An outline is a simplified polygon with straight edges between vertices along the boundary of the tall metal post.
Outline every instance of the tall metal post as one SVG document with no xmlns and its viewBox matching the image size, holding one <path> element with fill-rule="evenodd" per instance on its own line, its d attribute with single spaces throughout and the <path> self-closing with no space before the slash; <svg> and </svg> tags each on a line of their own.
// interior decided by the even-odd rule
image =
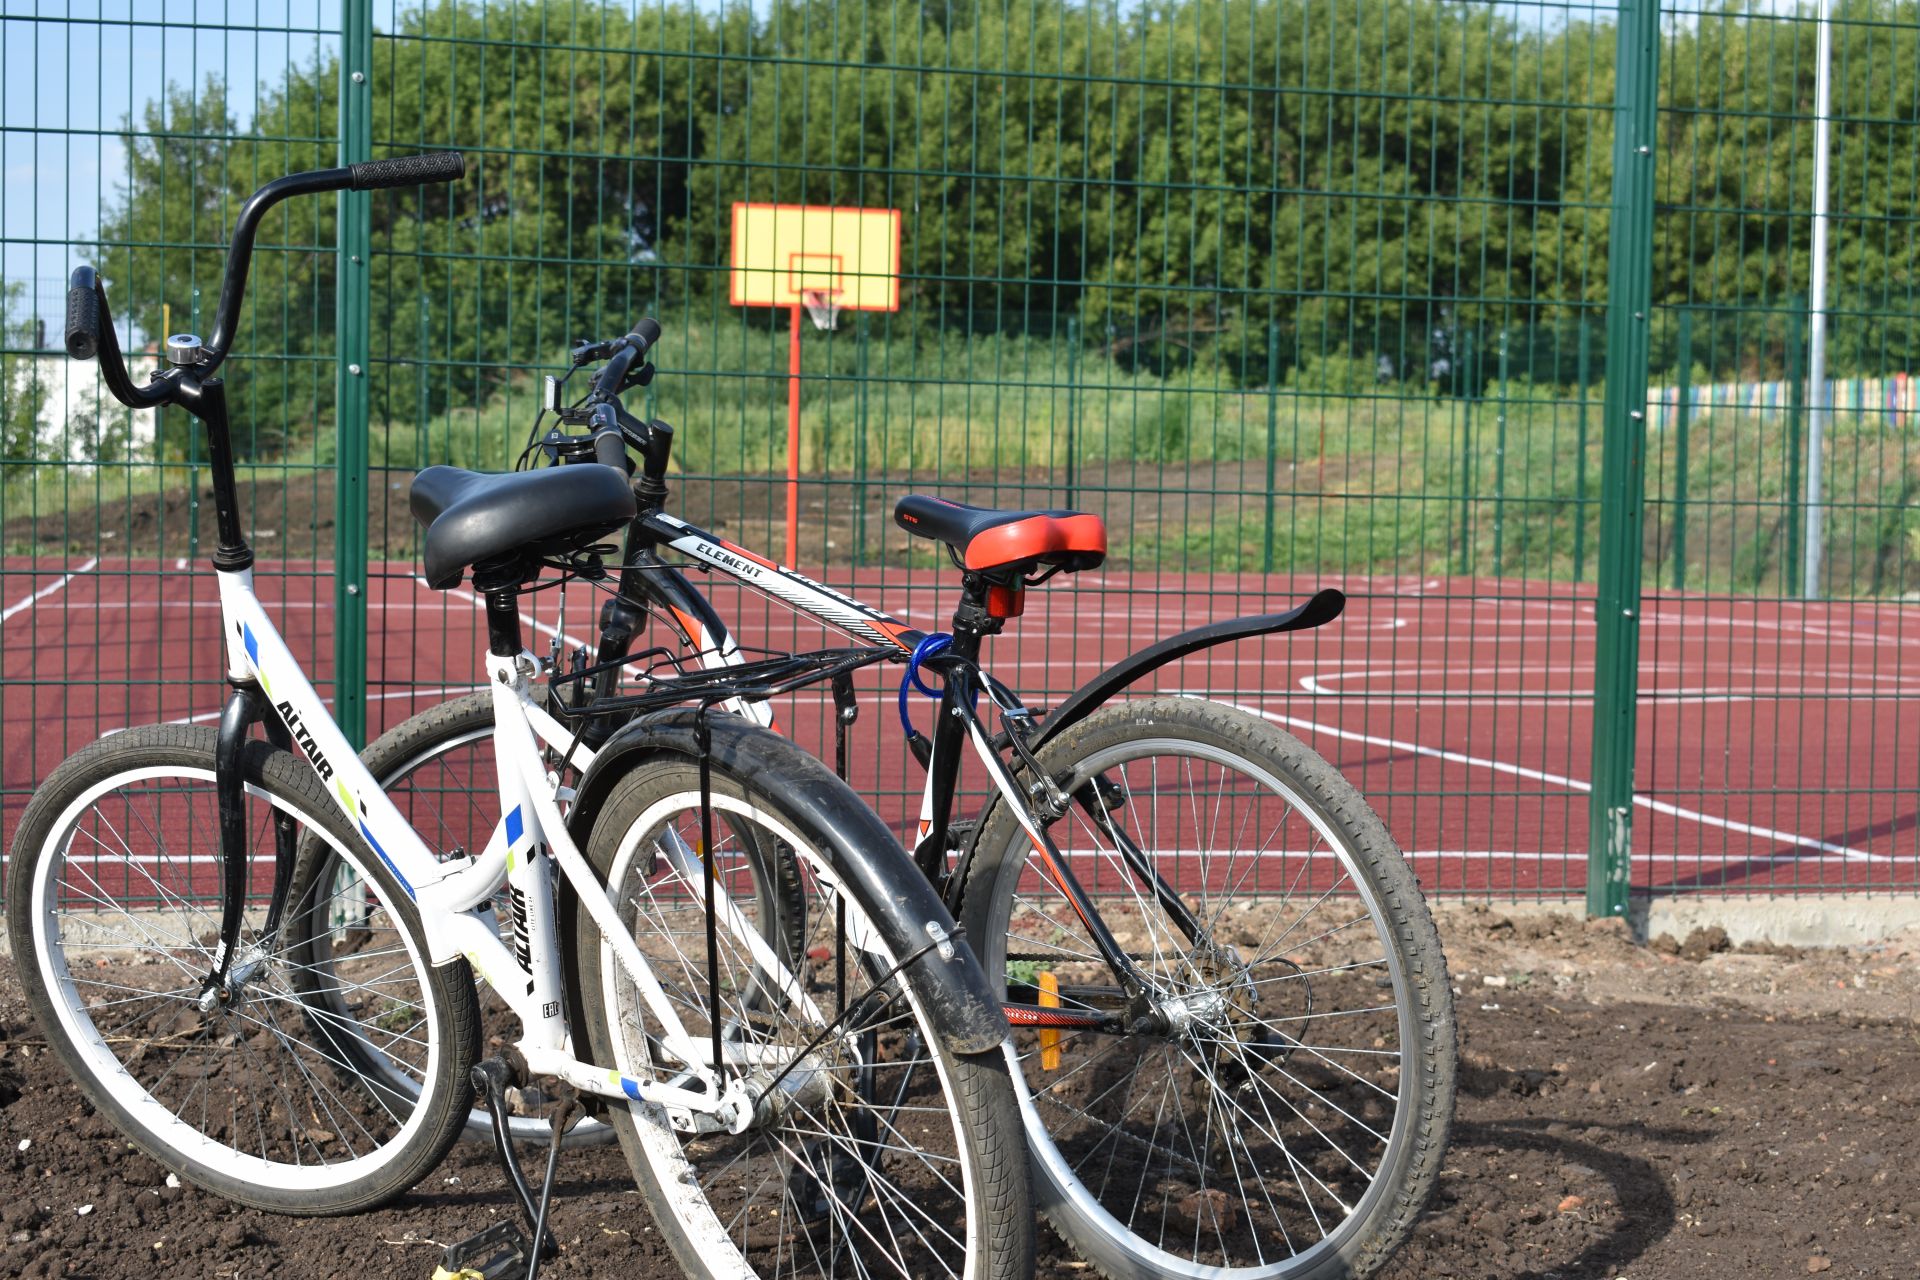
<svg viewBox="0 0 1920 1280">
<path fill-rule="evenodd" d="M 1822 496 L 1823 439 L 1829 408 L 1826 367 L 1828 222 L 1829 195 L 1832 31 L 1830 0 L 1819 0 L 1813 170 L 1813 207 L 1811 236 L 1809 364 L 1810 404 L 1805 499 L 1805 537 L 1802 587 L 1805 597 L 1813 600 L 1821 595 L 1823 535 Z"/>
<path fill-rule="evenodd" d="M 785 566 L 792 567 L 798 564 L 798 483 L 801 455 L 800 438 L 801 418 L 799 401 L 802 371 L 800 337 L 803 307 L 795 303 L 789 309 L 787 432 L 787 465 L 785 495 Z"/>
<path fill-rule="evenodd" d="M 857 568 L 863 563 L 866 531 L 866 507 L 870 496 L 867 469 L 868 393 L 868 320 L 866 311 L 856 312 L 856 423 L 853 450 L 854 492 L 852 565 Z"/>
<path fill-rule="evenodd" d="M 1806 412 L 1804 349 L 1805 299 L 1797 295 L 1790 300 L 1785 357 L 1788 400 L 1787 444 L 1786 457 L 1787 474 L 1783 491 L 1784 527 L 1782 539 L 1783 594 L 1796 595 L 1800 591 L 1802 494 L 1801 485 L 1801 451 Z"/>
<path fill-rule="evenodd" d="M 201 494 L 200 439 L 201 433 L 190 420 L 186 434 L 188 473 L 187 508 L 188 514 L 188 559 L 198 563 L 200 551 L 199 516 Z M 201 333 L 202 291 L 198 286 L 191 290 L 188 331 L 196 334 Z"/>
<path fill-rule="evenodd" d="M 1263 573 L 1271 574 L 1274 570 L 1274 558 L 1277 458 L 1277 401 L 1280 370 L 1280 329 L 1278 321 L 1270 321 L 1268 328 L 1267 367 L 1267 419 Z"/>
<path fill-rule="evenodd" d="M 1509 348 L 1507 332 L 1504 325 L 1499 334 L 1499 350 L 1498 354 L 1499 382 L 1496 416 L 1493 547 L 1493 574 L 1496 579 L 1503 575 L 1503 565 L 1505 501 L 1505 447 L 1507 436 L 1507 400 L 1509 373 Z"/>
<path fill-rule="evenodd" d="M 1464 338 L 1461 364 L 1463 377 L 1462 396 L 1462 428 L 1459 472 L 1459 545 L 1457 554 L 1456 573 L 1464 577 L 1471 569 L 1471 534 L 1473 492 L 1472 455 L 1473 407 L 1477 393 L 1477 377 L 1475 331 L 1469 328 Z"/>
<path fill-rule="evenodd" d="M 336 562 L 334 578 L 334 717 L 350 743 L 360 747 L 366 740 L 369 407 L 368 372 L 370 349 L 370 198 L 366 192 L 343 192 L 338 195 L 336 341 Z M 344 0 L 342 7 L 342 48 L 339 94 L 339 163 L 345 165 L 371 160 L 371 97 L 372 39 L 371 0 Z"/>
<path fill-rule="evenodd" d="M 1678 315 L 1677 398 L 1674 420 L 1675 437 L 1674 456 L 1675 473 L 1671 583 L 1674 590 L 1684 590 L 1686 574 L 1686 553 L 1691 382 L 1692 310 L 1682 307 Z"/>
<path fill-rule="evenodd" d="M 1076 462 L 1075 456 L 1076 440 L 1076 397 L 1077 365 L 1080 342 L 1079 322 L 1077 317 L 1069 317 L 1067 325 L 1067 399 L 1066 422 L 1065 493 L 1063 506 L 1070 508 L 1074 505 Z"/>
<path fill-rule="evenodd" d="M 1589 431 L 1590 376 L 1590 347 L 1591 327 L 1583 312 L 1577 328 L 1577 365 L 1576 376 L 1579 387 L 1577 417 L 1577 448 L 1575 462 L 1575 492 L 1574 561 L 1574 582 L 1584 581 L 1586 530 L 1587 468 Z"/>
<path fill-rule="evenodd" d="M 1625 916 L 1630 886 L 1645 473 L 1645 408 L 1647 399 L 1659 45 L 1659 0 L 1621 0 L 1616 33 L 1616 86 L 1603 429 L 1602 491 L 1592 747 L 1587 908 L 1591 916 Z"/>
</svg>

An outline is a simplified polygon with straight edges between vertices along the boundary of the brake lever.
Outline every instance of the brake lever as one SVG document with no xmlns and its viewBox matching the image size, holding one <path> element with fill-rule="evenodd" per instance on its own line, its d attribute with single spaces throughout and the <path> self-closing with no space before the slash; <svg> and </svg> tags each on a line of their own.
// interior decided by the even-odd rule
<svg viewBox="0 0 1920 1280">
<path fill-rule="evenodd" d="M 584 365 L 607 357 L 613 345 L 608 341 L 597 341 L 581 340 L 570 352 L 571 365 L 576 369 Z"/>
</svg>

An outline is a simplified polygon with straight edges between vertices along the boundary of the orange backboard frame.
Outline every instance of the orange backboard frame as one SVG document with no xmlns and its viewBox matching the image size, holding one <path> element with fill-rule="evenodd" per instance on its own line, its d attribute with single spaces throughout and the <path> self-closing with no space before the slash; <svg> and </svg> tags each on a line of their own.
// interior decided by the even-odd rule
<svg viewBox="0 0 1920 1280">
<path fill-rule="evenodd" d="M 801 306 L 805 291 L 830 290 L 841 310 L 898 311 L 901 213 L 894 209 L 738 202 L 732 205 L 730 263 L 730 300 L 734 306 Z"/>
</svg>

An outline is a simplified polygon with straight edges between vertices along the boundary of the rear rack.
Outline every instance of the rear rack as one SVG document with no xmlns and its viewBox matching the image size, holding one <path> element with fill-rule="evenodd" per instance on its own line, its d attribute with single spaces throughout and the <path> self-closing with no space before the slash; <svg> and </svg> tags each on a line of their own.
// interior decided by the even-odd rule
<svg viewBox="0 0 1920 1280">
<path fill-rule="evenodd" d="M 657 647 L 614 660 L 561 674 L 557 669 L 549 678 L 550 707 L 562 721 L 583 722 L 617 714 L 619 719 L 686 704 L 696 704 L 703 708 L 731 700 L 759 702 L 840 677 L 860 668 L 901 656 L 896 651 L 878 646 L 825 649 L 802 653 L 769 652 L 760 659 L 717 668 L 690 665 L 700 656 Z M 637 678 L 643 687 L 633 692 L 598 697 L 576 706 L 577 691 L 603 672 L 631 667 L 649 661 Z"/>
</svg>

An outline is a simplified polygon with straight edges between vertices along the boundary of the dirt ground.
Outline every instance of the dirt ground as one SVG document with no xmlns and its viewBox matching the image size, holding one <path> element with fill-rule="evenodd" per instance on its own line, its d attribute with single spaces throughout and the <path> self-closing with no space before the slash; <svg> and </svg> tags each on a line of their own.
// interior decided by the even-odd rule
<svg viewBox="0 0 1920 1280">
<path fill-rule="evenodd" d="M 1451 1154 L 1431 1212 L 1388 1276 L 1553 1280 L 1616 1277 L 1914 1276 L 1920 1235 L 1920 932 L 1866 949 L 1729 948 L 1711 931 L 1637 947 L 1609 925 L 1454 907 L 1442 914 L 1461 1025 L 1462 1075 Z M 441 1242 L 466 1236 L 512 1210 L 508 1193 L 484 1146 L 460 1144 L 427 1183 L 390 1209 L 349 1219 L 297 1221 L 234 1208 L 188 1187 L 175 1187 L 90 1110 L 44 1052 L 6 961 L 0 967 L 0 1275 L 122 1277 L 431 1276 Z M 564 1253 L 542 1275 L 675 1275 L 614 1147 L 568 1152 L 554 1214 Z M 1046 1235 L 1039 1275 L 1055 1280 L 1092 1274 Z"/>
</svg>

